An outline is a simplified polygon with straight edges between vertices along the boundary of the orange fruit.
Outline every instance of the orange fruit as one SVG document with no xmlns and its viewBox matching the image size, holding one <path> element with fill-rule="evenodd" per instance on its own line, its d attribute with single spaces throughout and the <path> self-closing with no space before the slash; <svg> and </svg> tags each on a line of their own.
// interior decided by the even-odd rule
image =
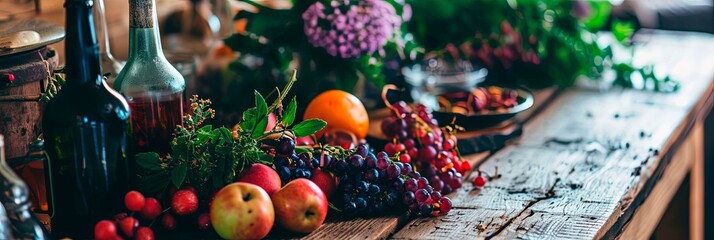
<svg viewBox="0 0 714 240">
<path fill-rule="evenodd" d="M 320 94 L 309 103 L 304 115 L 304 119 L 318 118 L 327 122 L 327 126 L 316 134 L 317 139 L 321 138 L 324 133 L 334 130 L 343 130 L 353 133 L 357 138 L 362 139 L 366 137 L 369 125 L 369 121 L 367 112 L 364 106 L 359 99 L 350 93 L 339 90 L 330 90 Z"/>
</svg>

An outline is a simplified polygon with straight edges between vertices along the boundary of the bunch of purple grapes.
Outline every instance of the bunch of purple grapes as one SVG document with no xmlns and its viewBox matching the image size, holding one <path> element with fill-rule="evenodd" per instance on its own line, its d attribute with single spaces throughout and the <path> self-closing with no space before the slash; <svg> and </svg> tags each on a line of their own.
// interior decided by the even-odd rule
<svg viewBox="0 0 714 240">
<path fill-rule="evenodd" d="M 384 150 L 391 155 L 399 155 L 399 161 L 403 163 L 412 163 L 425 177 L 429 179 L 434 189 L 442 193 L 447 194 L 461 187 L 463 174 L 471 169 L 471 165 L 466 161 L 460 158 L 456 148 L 457 139 L 450 131 L 445 135 L 439 127 L 430 110 L 422 104 L 417 105 L 415 112 L 406 102 L 400 101 L 392 106 L 393 114 L 382 122 L 381 129 L 390 142 L 385 145 Z"/>
<path fill-rule="evenodd" d="M 411 164 L 392 160 L 387 153 L 383 151 L 376 154 L 370 152 L 367 145 L 361 144 L 355 150 L 341 159 L 332 159 L 328 156 L 323 157 L 326 168 L 336 173 L 339 178 L 338 192 L 341 197 L 343 211 L 348 214 L 353 214 L 361 212 L 376 213 L 404 204 L 413 212 L 423 216 L 429 216 L 448 213 L 451 208 L 451 201 L 430 186 L 427 179 L 422 177 L 418 172 L 414 171 Z M 423 190 L 429 193 L 429 200 L 416 201 L 415 194 L 416 190 Z M 414 189 L 409 187 L 408 182 L 417 182 L 418 178 L 422 188 Z"/>
<path fill-rule="evenodd" d="M 295 154 L 295 141 L 289 137 L 283 137 L 279 139 L 278 145 L 276 148 L 276 155 L 273 160 L 273 167 L 277 172 L 283 183 L 285 183 L 298 178 L 305 178 L 310 179 L 312 175 L 312 171 L 319 166 L 319 160 L 307 153 Z"/>
</svg>

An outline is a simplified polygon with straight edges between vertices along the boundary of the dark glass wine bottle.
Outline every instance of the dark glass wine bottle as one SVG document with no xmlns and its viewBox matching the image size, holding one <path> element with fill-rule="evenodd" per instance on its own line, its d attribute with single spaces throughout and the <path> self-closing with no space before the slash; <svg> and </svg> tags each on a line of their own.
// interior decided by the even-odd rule
<svg viewBox="0 0 714 240">
<path fill-rule="evenodd" d="M 94 0 L 66 0 L 66 35 L 65 42 L 66 64 L 66 83 L 58 94 L 47 104 L 43 117 L 43 125 L 46 148 L 49 158 L 45 165 L 47 194 L 49 201 L 52 238 L 62 238 L 85 239 L 92 237 L 94 224 L 101 219 L 109 219 L 122 209 L 123 194 L 133 185 L 133 162 L 127 160 L 127 134 L 130 112 L 127 102 L 121 95 L 109 87 L 101 76 L 99 54 L 91 12 Z"/>
<path fill-rule="evenodd" d="M 167 60 L 163 54 L 158 27 L 154 0 L 129 0 L 130 16 L 129 45 L 129 57 L 126 64 L 115 81 L 114 87 L 126 97 L 133 113 L 131 119 L 134 153 L 153 151 L 163 155 L 170 153 L 170 146 L 176 126 L 181 125 L 183 117 L 185 81 L 183 77 Z"/>
</svg>

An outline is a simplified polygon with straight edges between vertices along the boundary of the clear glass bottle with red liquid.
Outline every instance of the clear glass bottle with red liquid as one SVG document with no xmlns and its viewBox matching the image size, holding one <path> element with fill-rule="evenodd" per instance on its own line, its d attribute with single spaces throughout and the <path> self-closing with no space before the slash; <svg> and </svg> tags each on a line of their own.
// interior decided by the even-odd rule
<svg viewBox="0 0 714 240">
<path fill-rule="evenodd" d="M 156 152 L 163 156 L 171 152 L 170 146 L 176 126 L 181 125 L 184 107 L 185 79 L 167 60 L 163 53 L 160 38 L 156 14 L 156 5 L 154 0 L 129 0 L 130 11 L 129 56 L 126 64 L 118 76 L 113 87 L 126 97 L 132 111 L 131 122 L 133 141 L 133 153 L 148 152 Z"/>
</svg>

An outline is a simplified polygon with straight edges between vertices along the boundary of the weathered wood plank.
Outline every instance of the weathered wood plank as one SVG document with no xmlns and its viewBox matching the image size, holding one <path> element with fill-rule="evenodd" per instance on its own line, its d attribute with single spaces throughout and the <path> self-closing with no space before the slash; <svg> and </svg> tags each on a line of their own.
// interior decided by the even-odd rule
<svg viewBox="0 0 714 240">
<path fill-rule="evenodd" d="M 465 233 L 463 226 L 469 226 L 475 217 L 450 217 L 461 222 L 447 224 L 440 220 L 415 220 L 393 236 L 402 239 L 429 239 L 447 236 L 509 239 L 518 238 L 571 238 L 575 239 L 614 238 L 663 176 L 663 172 L 672 161 L 673 150 L 679 147 L 703 109 L 710 110 L 711 101 L 706 101 L 711 92 L 714 61 L 714 48 L 714 37 L 694 34 L 674 33 L 656 33 L 638 52 L 634 62 L 655 61 L 657 72 L 669 75 L 683 83 L 679 92 L 670 94 L 628 90 L 614 90 L 603 92 L 572 89 L 566 91 L 553 103 L 524 126 L 524 133 L 519 144 L 505 148 L 483 163 L 481 169 L 491 171 L 497 166 L 503 177 L 490 182 L 479 194 L 455 194 L 453 201 L 456 209 L 487 209 L 502 213 L 518 213 L 507 215 L 506 222 L 494 219 L 505 215 L 491 216 L 494 222 L 503 225 Z M 525 197 L 526 204 L 492 204 L 499 201 L 485 196 L 500 196 L 489 191 L 500 191 Z M 495 227 L 499 228 L 496 232 L 486 231 Z M 684 163 L 677 161 L 675 167 Z M 660 217 L 647 215 L 656 219 Z"/>
<path fill-rule="evenodd" d="M 627 224 L 619 238 L 624 239 L 648 239 L 657 225 L 659 224 L 659 220 L 664 213 L 673 197 L 679 188 L 679 186 L 694 163 L 703 159 L 703 152 L 701 148 L 703 145 L 703 129 L 700 123 L 692 131 L 692 133 L 676 151 L 672 158 L 677 161 L 672 161 L 666 169 L 661 180 L 668 184 L 659 184 L 654 187 L 652 191 L 644 202 L 636 211 L 633 216 L 631 221 Z"/>
</svg>

